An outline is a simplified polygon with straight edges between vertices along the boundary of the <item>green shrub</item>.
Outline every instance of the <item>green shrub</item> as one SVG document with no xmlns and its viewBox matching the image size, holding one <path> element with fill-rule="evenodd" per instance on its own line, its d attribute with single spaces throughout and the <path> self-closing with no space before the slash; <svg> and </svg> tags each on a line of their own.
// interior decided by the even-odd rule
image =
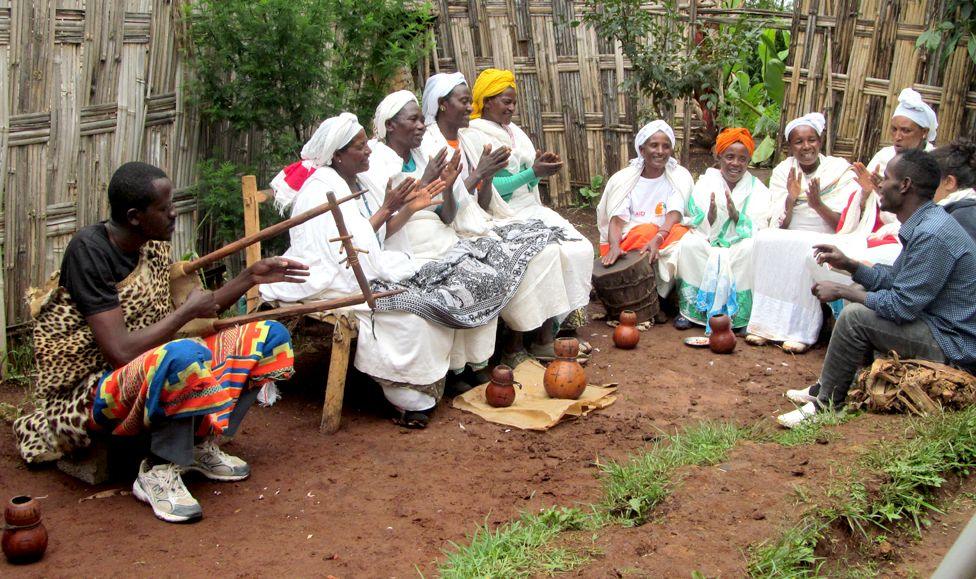
<svg viewBox="0 0 976 579">
<path fill-rule="evenodd" d="M 429 3 L 392 0 L 191 0 L 184 9 L 187 37 L 184 49 L 191 73 L 188 83 L 188 96 L 199 108 L 205 121 L 238 133 L 249 148 L 244 166 L 232 151 L 213 150 L 200 166 L 199 198 L 203 228 L 212 248 L 240 236 L 243 223 L 239 174 L 254 171 L 263 185 L 277 170 L 298 159 L 300 148 L 321 121 L 346 109 L 358 115 L 364 126 L 396 77 L 416 64 L 429 48 L 432 13 Z"/>
</svg>

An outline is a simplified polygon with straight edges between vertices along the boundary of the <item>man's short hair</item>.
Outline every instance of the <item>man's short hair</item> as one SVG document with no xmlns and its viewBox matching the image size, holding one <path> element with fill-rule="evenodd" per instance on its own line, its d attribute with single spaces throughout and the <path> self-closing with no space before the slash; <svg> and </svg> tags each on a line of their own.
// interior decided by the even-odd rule
<svg viewBox="0 0 976 579">
<path fill-rule="evenodd" d="M 168 179 L 166 173 L 157 167 L 143 162 L 129 162 L 120 166 L 112 176 L 108 189 L 111 219 L 119 224 L 126 223 L 128 209 L 143 211 L 155 200 L 156 191 L 152 183 L 158 179 Z"/>
<path fill-rule="evenodd" d="M 894 168 L 899 179 L 907 178 L 911 180 L 912 186 L 917 194 L 923 198 L 932 199 L 941 181 L 941 171 L 937 161 L 930 153 L 917 149 L 903 151 L 896 157 L 897 161 Z"/>
</svg>

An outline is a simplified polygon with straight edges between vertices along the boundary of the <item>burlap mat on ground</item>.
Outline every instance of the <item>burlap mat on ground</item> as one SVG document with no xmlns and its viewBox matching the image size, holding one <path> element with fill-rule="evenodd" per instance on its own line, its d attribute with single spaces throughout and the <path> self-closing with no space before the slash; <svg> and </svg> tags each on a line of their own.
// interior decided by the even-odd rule
<svg viewBox="0 0 976 579">
<path fill-rule="evenodd" d="M 479 386 L 453 399 L 453 407 L 473 413 L 490 422 L 531 430 L 549 430 L 567 416 L 582 416 L 596 409 L 603 408 L 615 402 L 615 384 L 600 386 L 588 385 L 578 400 L 551 399 L 546 393 L 543 385 L 544 367 L 536 361 L 529 360 L 520 364 L 514 371 L 515 380 L 524 386 L 520 389 L 516 386 L 516 398 L 512 406 L 505 408 L 495 408 L 488 405 L 485 400 L 485 391 L 487 384 Z"/>
<path fill-rule="evenodd" d="M 976 400 L 976 377 L 964 371 L 943 364 L 917 359 L 900 360 L 894 357 L 876 359 L 870 368 L 861 372 L 849 394 L 850 405 L 854 408 L 864 407 L 873 412 L 906 412 L 922 415 L 943 410 L 956 410 L 973 404 Z"/>
</svg>

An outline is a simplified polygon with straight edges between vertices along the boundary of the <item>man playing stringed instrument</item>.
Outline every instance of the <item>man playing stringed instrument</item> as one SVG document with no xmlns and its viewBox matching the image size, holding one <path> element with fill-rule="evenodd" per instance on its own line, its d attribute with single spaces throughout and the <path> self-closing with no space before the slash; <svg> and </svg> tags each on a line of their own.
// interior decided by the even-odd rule
<svg viewBox="0 0 976 579">
<path fill-rule="evenodd" d="M 133 162 L 122 165 L 113 175 L 108 190 L 111 219 L 80 229 L 66 248 L 61 268 L 44 288 L 30 292 L 38 377 L 35 411 L 18 419 L 13 426 L 23 458 L 30 463 L 50 461 L 90 444 L 89 429 L 123 436 L 149 433 L 150 447 L 133 485 L 134 496 L 150 505 L 158 518 L 170 522 L 185 522 L 201 518 L 201 507 L 184 486 L 180 473 L 193 470 L 212 480 L 240 481 L 250 475 L 249 464 L 218 449 L 218 442 L 234 435 L 261 387 L 292 375 L 293 354 L 288 330 L 275 321 L 260 321 L 233 327 L 202 339 L 173 339 L 182 326 L 197 318 L 211 318 L 232 305 L 254 284 L 305 281 L 307 266 L 284 258 L 262 259 L 216 291 L 194 290 L 182 304 L 174 308 L 170 295 L 171 240 L 176 216 L 172 199 L 173 184 L 162 170 L 144 163 Z"/>
</svg>

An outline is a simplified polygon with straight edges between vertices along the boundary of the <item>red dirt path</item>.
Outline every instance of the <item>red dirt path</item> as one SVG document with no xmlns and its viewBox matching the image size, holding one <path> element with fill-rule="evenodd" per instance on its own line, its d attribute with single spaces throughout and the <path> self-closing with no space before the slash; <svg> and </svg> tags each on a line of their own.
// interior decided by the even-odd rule
<svg viewBox="0 0 976 579">
<path fill-rule="evenodd" d="M 205 519 L 184 527 L 157 522 L 148 507 L 128 495 L 78 502 L 102 489 L 129 488 L 130 480 L 91 488 L 54 469 L 28 470 L 19 459 L 10 435 L 0 436 L 0 487 L 3 498 L 24 493 L 39 497 L 51 539 L 45 559 L 25 568 L 0 563 L 0 574 L 65 576 L 144 575 L 333 575 L 341 577 L 433 575 L 448 541 L 463 542 L 479 523 L 506 523 L 528 509 L 598 502 L 602 492 L 594 459 L 621 458 L 648 445 L 655 436 L 704 419 L 732 420 L 743 425 L 761 423 L 773 430 L 772 416 L 791 407 L 781 392 L 810 383 L 822 363 L 822 347 L 798 358 L 771 347 L 753 349 L 740 340 L 736 353 L 725 357 L 685 347 L 680 340 L 686 336 L 667 325 L 643 333 L 636 351 L 614 350 L 609 341 L 610 328 L 596 320 L 579 332 L 598 349 L 587 371 L 592 383 L 619 382 L 619 400 L 608 408 L 545 433 L 523 432 L 492 424 L 443 404 L 426 431 L 407 431 L 390 424 L 375 388 L 355 381 L 348 388 L 342 429 L 332 437 L 317 433 L 322 395 L 317 386 L 285 388 L 285 398 L 273 408 L 255 410 L 244 423 L 242 435 L 227 448 L 251 462 L 254 475 L 243 483 L 219 484 L 188 477 L 189 487 L 204 507 Z M 694 569 L 709 575 L 742 576 L 749 544 L 771 537 L 800 514 L 793 486 L 801 485 L 812 493 L 830 481 L 837 467 L 863 450 L 863 444 L 899 435 L 900 418 L 865 416 L 837 428 L 839 436 L 828 443 L 786 449 L 774 444 L 741 443 L 721 466 L 684 469 L 685 479 L 657 511 L 655 521 L 635 529 L 603 529 L 596 545 L 604 552 L 577 574 L 589 577 L 642 576 L 688 576 Z M 898 576 L 930 573 L 966 522 L 973 504 L 957 503 L 918 544 L 879 570 Z M 23 393 L 8 385 L 0 387 L 0 400 L 17 404 Z"/>
</svg>

